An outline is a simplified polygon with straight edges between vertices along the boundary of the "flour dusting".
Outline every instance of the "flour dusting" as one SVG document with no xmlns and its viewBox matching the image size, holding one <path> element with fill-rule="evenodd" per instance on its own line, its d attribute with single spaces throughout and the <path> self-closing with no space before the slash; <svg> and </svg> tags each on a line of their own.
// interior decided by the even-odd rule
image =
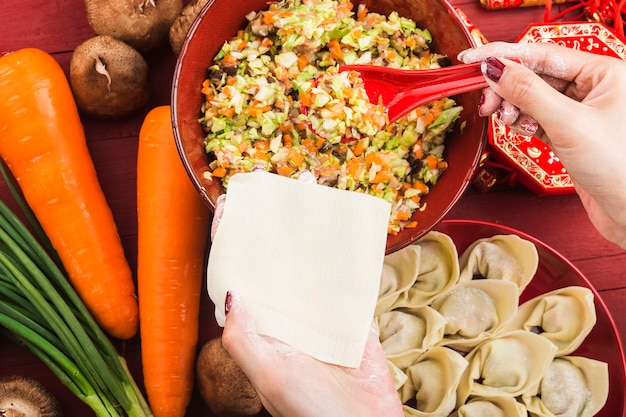
<svg viewBox="0 0 626 417">
<path fill-rule="evenodd" d="M 481 61 L 490 56 L 501 58 L 512 58 L 520 60 L 523 65 L 530 69 L 535 73 L 561 79 L 566 79 L 571 71 L 570 63 L 563 57 L 555 54 L 551 54 L 539 45 L 531 43 L 516 43 L 494 42 L 481 47 L 471 49 L 461 52 L 458 57 L 462 61 L 466 63 Z"/>
</svg>

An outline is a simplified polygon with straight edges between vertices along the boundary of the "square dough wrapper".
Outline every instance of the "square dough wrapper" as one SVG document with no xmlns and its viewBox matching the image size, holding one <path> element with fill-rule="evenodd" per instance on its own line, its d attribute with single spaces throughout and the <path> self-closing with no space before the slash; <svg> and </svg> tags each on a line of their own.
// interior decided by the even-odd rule
<svg viewBox="0 0 626 417">
<path fill-rule="evenodd" d="M 236 175 L 230 180 L 223 214 L 209 256 L 207 275 L 208 292 L 215 305 L 215 316 L 220 327 L 225 323 L 224 304 L 226 292 L 233 291 L 241 296 L 254 319 L 258 333 L 274 337 L 322 361 L 349 367 L 359 367 L 375 310 L 385 252 L 390 204 L 380 198 L 295 180 L 264 172 Z"/>
</svg>

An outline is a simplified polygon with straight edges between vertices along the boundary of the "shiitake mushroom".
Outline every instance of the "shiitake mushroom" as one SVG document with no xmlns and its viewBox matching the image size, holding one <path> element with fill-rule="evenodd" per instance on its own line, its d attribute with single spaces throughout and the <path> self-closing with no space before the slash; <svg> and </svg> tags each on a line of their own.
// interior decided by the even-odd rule
<svg viewBox="0 0 626 417">
<path fill-rule="evenodd" d="M 0 415 L 4 417 L 62 417 L 63 415 L 59 402 L 41 383 L 31 377 L 13 375 L 0 378 Z"/>
<path fill-rule="evenodd" d="M 181 13 L 172 24 L 169 31 L 169 39 L 172 50 L 176 55 L 180 54 L 185 38 L 197 16 L 198 16 L 202 9 L 208 2 L 208 0 L 194 0 L 183 8 Z"/>
<path fill-rule="evenodd" d="M 222 344 L 221 336 L 210 340 L 203 345 L 197 357 L 196 368 L 198 387 L 202 397 L 214 415 L 221 417 L 240 417 L 257 415 L 262 409 L 262 405 L 259 395 L 243 371 L 225 349 Z"/>
<path fill-rule="evenodd" d="M 182 0 L 85 0 L 85 4 L 88 23 L 96 35 L 111 36 L 126 43 L 142 53 L 155 49 L 167 40 L 170 27 L 181 12 L 183 5 Z"/>
<path fill-rule="evenodd" d="M 120 119 L 140 109 L 148 102 L 150 95 L 149 70 L 146 61 L 140 53 L 126 43 L 108 36 L 97 36 L 87 40 L 75 48 L 70 63 L 70 83 L 77 106 L 82 113 L 95 119 L 106 120 Z"/>
</svg>

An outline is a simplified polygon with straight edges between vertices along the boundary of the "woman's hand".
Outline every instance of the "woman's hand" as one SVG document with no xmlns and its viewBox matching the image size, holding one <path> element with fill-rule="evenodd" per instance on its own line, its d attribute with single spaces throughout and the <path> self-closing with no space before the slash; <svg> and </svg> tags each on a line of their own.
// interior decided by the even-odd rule
<svg viewBox="0 0 626 417">
<path fill-rule="evenodd" d="M 466 63 L 482 61 L 485 75 L 490 87 L 484 90 L 479 113 L 484 116 L 496 113 L 502 122 L 509 125 L 514 131 L 526 135 L 535 135 L 550 145 L 568 171 L 593 224 L 607 238 L 626 249 L 626 134 L 624 130 L 626 102 L 626 62 L 613 58 L 579 51 L 549 43 L 517 44 L 494 42 L 481 47 L 464 51 L 459 54 L 459 59 Z"/>
<path fill-rule="evenodd" d="M 227 296 L 226 306 L 228 310 L 222 340 L 224 347 L 247 375 L 259 394 L 265 408 L 275 417 L 381 417 L 403 417 L 404 413 L 374 326 L 371 329 L 360 368 L 356 369 L 342 367 L 321 362 L 275 339 L 258 335 L 255 331 L 253 319 L 249 315 L 242 301 L 236 294 Z"/>
</svg>

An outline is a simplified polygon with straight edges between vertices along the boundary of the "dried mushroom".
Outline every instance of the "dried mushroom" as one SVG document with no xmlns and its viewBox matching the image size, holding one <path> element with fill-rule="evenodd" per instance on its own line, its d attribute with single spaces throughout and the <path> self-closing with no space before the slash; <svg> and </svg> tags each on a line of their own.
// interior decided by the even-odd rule
<svg viewBox="0 0 626 417">
<path fill-rule="evenodd" d="M 224 348 L 220 337 L 209 340 L 202 348 L 197 359 L 196 371 L 199 389 L 203 399 L 209 407 L 213 414 L 219 417 L 240 417 L 257 415 L 262 410 L 262 404 L 258 394 L 248 378 Z"/>
<path fill-rule="evenodd" d="M 5 417 L 61 417 L 63 414 L 58 401 L 41 383 L 34 379 L 29 377 L 12 375 L 0 378 L 0 416 Z"/>
<path fill-rule="evenodd" d="M 112 120 L 122 118 L 142 108 L 147 102 L 150 96 L 149 70 L 146 62 L 141 54 L 126 43 L 108 36 L 97 36 L 87 40 L 75 48 L 70 62 L 70 84 L 78 107 L 82 113 L 94 118 L 104 120 Z"/>
</svg>

